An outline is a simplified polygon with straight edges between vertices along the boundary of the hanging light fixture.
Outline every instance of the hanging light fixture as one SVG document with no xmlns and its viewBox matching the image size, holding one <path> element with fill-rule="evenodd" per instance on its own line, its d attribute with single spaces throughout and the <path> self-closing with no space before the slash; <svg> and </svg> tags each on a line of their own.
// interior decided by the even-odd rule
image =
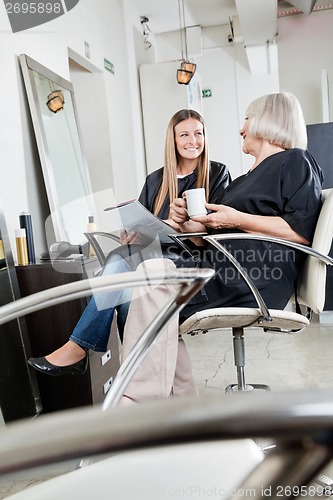
<svg viewBox="0 0 333 500">
<path fill-rule="evenodd" d="M 188 85 L 194 74 L 196 70 L 196 64 L 191 62 L 188 60 L 187 43 L 187 36 L 186 32 L 185 19 L 184 0 L 178 0 L 179 16 L 180 27 L 181 45 L 181 67 L 177 71 L 177 83 L 182 84 Z"/>
<path fill-rule="evenodd" d="M 54 90 L 54 91 L 50 93 L 47 97 L 47 103 L 46 103 L 48 107 L 53 113 L 57 113 L 63 109 L 64 99 L 64 98 L 63 94 L 61 90 Z"/>
</svg>

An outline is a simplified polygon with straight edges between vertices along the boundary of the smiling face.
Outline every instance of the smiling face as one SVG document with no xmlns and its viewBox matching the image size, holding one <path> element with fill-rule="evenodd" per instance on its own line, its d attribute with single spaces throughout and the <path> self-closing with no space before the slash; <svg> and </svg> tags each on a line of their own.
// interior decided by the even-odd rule
<svg viewBox="0 0 333 500">
<path fill-rule="evenodd" d="M 205 142 L 203 127 L 202 123 L 197 120 L 193 118 L 188 118 L 175 126 L 174 129 L 175 141 L 178 154 L 182 158 L 191 160 L 196 159 L 200 156 L 203 151 Z"/>
</svg>

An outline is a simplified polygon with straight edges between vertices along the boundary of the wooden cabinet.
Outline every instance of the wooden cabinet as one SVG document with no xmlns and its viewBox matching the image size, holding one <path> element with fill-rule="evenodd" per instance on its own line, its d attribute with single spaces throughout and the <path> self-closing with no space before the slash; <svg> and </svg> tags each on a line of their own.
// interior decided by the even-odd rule
<svg viewBox="0 0 333 500">
<path fill-rule="evenodd" d="M 67 375 L 58 377 L 46 376 L 36 371 L 41 398 L 44 413 L 85 405 L 101 403 L 119 367 L 119 355 L 117 330 L 113 328 L 110 337 L 107 353 L 100 353 L 89 351 L 89 364 L 87 372 L 82 375 Z M 86 299 L 81 299 L 68 302 L 51 307 L 26 316 L 27 327 L 31 345 L 32 357 L 38 357 L 48 354 L 62 345 L 66 342 L 80 317 L 90 297 Z M 16 269 L 21 295 L 24 296 L 53 287 L 90 277 L 98 265 L 97 260 L 91 260 L 84 263 L 78 262 L 63 262 L 55 267 L 49 262 L 25 266 L 17 266 Z"/>
</svg>

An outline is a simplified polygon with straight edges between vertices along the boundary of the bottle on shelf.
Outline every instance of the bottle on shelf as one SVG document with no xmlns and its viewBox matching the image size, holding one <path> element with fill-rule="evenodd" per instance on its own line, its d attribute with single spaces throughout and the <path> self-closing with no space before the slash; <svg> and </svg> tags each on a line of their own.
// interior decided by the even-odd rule
<svg viewBox="0 0 333 500">
<path fill-rule="evenodd" d="M 15 231 L 16 244 L 17 256 L 17 261 L 18 265 L 28 265 L 29 261 L 28 258 L 27 243 L 26 236 L 26 232 L 25 228 L 21 228 L 16 230 Z"/>
<path fill-rule="evenodd" d="M 95 222 L 94 221 L 94 216 L 92 215 L 88 217 L 87 232 L 91 233 L 97 231 L 97 227 Z M 90 243 L 89 248 L 89 257 L 95 257 L 96 255 L 96 254 L 93 248 Z"/>
<path fill-rule="evenodd" d="M 26 212 L 22 212 L 19 216 L 20 228 L 25 229 L 26 231 L 26 237 L 28 257 L 28 261 L 31 265 L 32 264 L 36 263 L 34 241 L 32 225 L 32 221 L 31 214 Z"/>
</svg>

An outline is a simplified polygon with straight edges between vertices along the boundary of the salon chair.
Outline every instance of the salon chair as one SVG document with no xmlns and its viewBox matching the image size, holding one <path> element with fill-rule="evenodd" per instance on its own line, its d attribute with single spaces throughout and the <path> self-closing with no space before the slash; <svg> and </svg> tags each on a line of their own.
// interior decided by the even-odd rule
<svg viewBox="0 0 333 500">
<path fill-rule="evenodd" d="M 85 500 L 134 499 L 189 497 L 196 500 L 204 498 L 239 499 L 246 497 L 266 499 L 284 499 L 299 496 L 305 498 L 323 497 L 326 493 L 323 487 L 312 484 L 312 480 L 333 458 L 333 391 L 299 391 L 295 393 L 255 393 L 249 398 L 237 393 L 234 397 L 210 395 L 197 398 L 177 398 L 127 407 L 116 407 L 102 413 L 98 408 L 84 408 L 44 415 L 30 422 L 18 422 L 10 424 L 0 432 L 0 475 L 95 454 L 99 456 L 99 461 L 80 469 L 74 470 L 9 496 L 6 500 Z M 277 444 L 270 453 L 263 454 L 253 440 L 273 438 Z"/>
<path fill-rule="evenodd" d="M 180 334 L 196 335 L 201 332 L 205 333 L 211 330 L 218 330 L 227 328 L 232 330 L 233 342 L 234 361 L 237 371 L 237 384 L 231 384 L 226 387 L 226 392 L 239 391 L 251 391 L 255 389 L 271 390 L 268 386 L 263 384 L 247 384 L 245 380 L 245 347 L 244 332 L 248 327 L 262 328 L 264 332 L 277 332 L 292 333 L 301 331 L 309 325 L 314 313 L 319 314 L 323 311 L 325 303 L 326 277 L 326 265 L 333 265 L 333 259 L 328 255 L 332 245 L 333 231 L 333 189 L 325 189 L 322 193 L 322 206 L 317 223 L 313 240 L 311 247 L 298 244 L 275 238 L 244 233 L 240 234 L 220 234 L 209 236 L 203 236 L 205 240 L 220 250 L 234 265 L 249 286 L 258 304 L 257 308 L 230 307 L 209 309 L 195 313 L 180 326 Z M 278 243 L 301 251 L 306 254 L 306 260 L 297 284 L 297 292 L 290 302 L 285 310 L 269 310 L 263 300 L 251 279 L 239 265 L 232 255 L 224 247 L 223 242 L 232 240 L 253 239 Z M 178 234 L 175 238 L 182 238 Z M 225 331 L 217 333 L 224 334 Z"/>
<path fill-rule="evenodd" d="M 245 233 L 208 235 L 202 236 L 205 240 L 219 249 L 233 264 L 250 288 L 258 304 L 257 308 L 232 307 L 208 309 L 196 313 L 186 320 L 180 327 L 180 334 L 195 335 L 213 330 L 219 333 L 221 329 L 232 329 L 234 361 L 237 372 L 237 383 L 227 385 L 225 392 L 262 390 L 269 391 L 270 387 L 264 384 L 250 384 L 245 382 L 245 342 L 244 333 L 247 328 L 262 328 L 264 332 L 289 333 L 299 332 L 309 325 L 313 317 L 313 313 L 320 314 L 323 310 L 325 303 L 326 277 L 326 265 L 333 265 L 333 259 L 328 255 L 332 244 L 333 232 L 333 189 L 324 189 L 322 193 L 322 206 L 318 219 L 313 240 L 311 247 L 294 243 L 281 239 Z M 224 246 L 222 242 L 232 240 L 255 239 L 279 244 L 302 251 L 306 256 L 306 260 L 297 284 L 297 292 L 291 299 L 287 307 L 283 310 L 269 310 L 251 279 Z M 103 232 L 84 233 L 88 240 L 93 247 L 101 265 L 104 264 L 107 254 L 98 239 L 102 238 L 113 240 L 116 244 L 120 244 L 120 239 L 116 234 Z M 171 238 L 184 247 L 184 242 L 191 234 L 171 234 Z M 111 393 L 105 404 L 111 404 Z M 199 235 L 193 232 L 192 236 Z"/>
</svg>

